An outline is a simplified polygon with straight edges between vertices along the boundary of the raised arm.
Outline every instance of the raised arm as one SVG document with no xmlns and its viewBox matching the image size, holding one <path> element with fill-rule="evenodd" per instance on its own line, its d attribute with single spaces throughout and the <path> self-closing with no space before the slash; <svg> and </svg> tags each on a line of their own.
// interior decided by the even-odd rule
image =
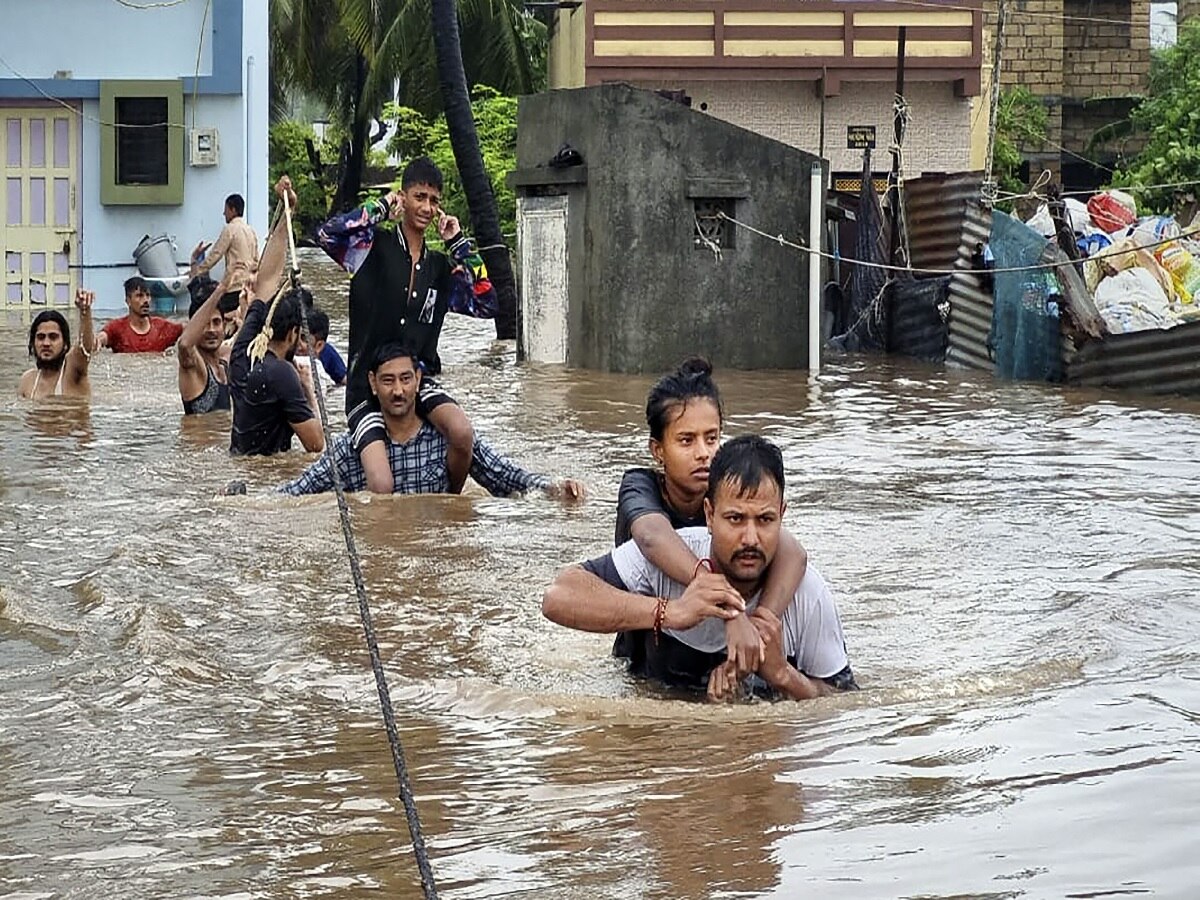
<svg viewBox="0 0 1200 900">
<path fill-rule="evenodd" d="M 90 357 L 96 348 L 92 311 L 94 300 L 94 292 L 81 290 L 77 290 L 75 303 L 79 311 L 80 329 L 78 343 L 69 350 L 66 361 L 68 380 L 77 385 L 87 379 Z"/>
<path fill-rule="evenodd" d="M 204 364 L 197 349 L 197 345 L 208 323 L 216 312 L 221 295 L 214 289 L 184 326 L 176 345 L 179 367 L 185 369 L 196 369 L 203 368 Z"/>
<path fill-rule="evenodd" d="M 230 353 L 229 370 L 229 379 L 232 386 L 240 387 L 244 385 L 250 371 L 250 361 L 248 355 L 249 345 L 264 327 L 268 304 L 261 300 L 254 300 L 247 309 L 243 323 L 236 336 Z"/>
<path fill-rule="evenodd" d="M 389 203 L 379 199 L 368 199 L 363 206 L 345 214 L 333 216 L 317 229 L 316 240 L 325 252 L 340 266 L 352 274 L 358 270 L 369 253 L 373 243 L 376 225 L 388 219 L 390 211 Z"/>
<path fill-rule="evenodd" d="M 206 273 L 223 258 L 229 248 L 232 237 L 230 228 L 227 223 L 222 229 L 216 242 L 209 247 L 206 253 L 201 256 L 203 252 L 203 244 L 199 245 L 193 253 L 192 262 L 189 273 L 191 278 Z"/>
<path fill-rule="evenodd" d="M 288 249 L 287 227 L 282 216 L 278 216 L 270 229 L 266 243 L 262 251 L 255 274 L 250 283 L 251 299 L 255 297 L 269 301 L 273 299 L 285 275 Z M 274 187 L 276 195 L 281 198 L 286 190 L 292 210 L 294 210 L 297 199 L 289 178 L 285 175 L 278 180 Z"/>
</svg>

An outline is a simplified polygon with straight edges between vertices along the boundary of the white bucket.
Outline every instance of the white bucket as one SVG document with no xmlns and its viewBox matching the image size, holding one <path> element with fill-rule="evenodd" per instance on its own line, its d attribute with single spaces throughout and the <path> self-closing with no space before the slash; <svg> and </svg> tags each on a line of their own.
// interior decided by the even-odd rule
<svg viewBox="0 0 1200 900">
<path fill-rule="evenodd" d="M 165 234 L 153 237 L 146 234 L 132 254 L 140 274 L 145 277 L 173 278 L 179 274 L 179 269 L 175 261 L 175 248 L 169 236 Z"/>
</svg>

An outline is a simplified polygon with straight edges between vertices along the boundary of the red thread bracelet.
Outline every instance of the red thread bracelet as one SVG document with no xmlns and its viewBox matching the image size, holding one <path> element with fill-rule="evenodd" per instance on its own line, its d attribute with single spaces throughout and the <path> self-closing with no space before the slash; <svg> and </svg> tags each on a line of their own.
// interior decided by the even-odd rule
<svg viewBox="0 0 1200 900">
<path fill-rule="evenodd" d="M 664 597 L 660 597 L 657 601 L 653 626 L 654 638 L 657 646 L 665 618 L 668 599 Z"/>
</svg>

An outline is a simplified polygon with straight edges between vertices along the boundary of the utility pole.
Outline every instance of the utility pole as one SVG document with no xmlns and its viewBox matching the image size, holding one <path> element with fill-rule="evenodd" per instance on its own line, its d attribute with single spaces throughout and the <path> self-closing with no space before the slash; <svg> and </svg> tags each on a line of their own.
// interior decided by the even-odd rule
<svg viewBox="0 0 1200 900">
<path fill-rule="evenodd" d="M 892 219 L 892 227 L 890 233 L 888 264 L 894 264 L 901 230 L 904 226 L 900 210 L 899 186 L 901 167 L 902 145 L 904 134 L 904 124 L 899 107 L 904 96 L 906 43 L 906 26 L 900 26 L 898 30 L 896 83 L 895 92 L 896 97 L 895 102 L 891 172 L 889 180 L 889 209 Z"/>
<path fill-rule="evenodd" d="M 998 125 L 998 112 L 1000 97 L 1000 82 L 1004 32 L 1007 14 L 1007 0 L 999 0 L 998 4 L 996 30 L 994 36 L 990 93 L 990 111 L 988 137 L 985 164 L 985 172 L 982 190 L 982 205 L 989 210 L 995 202 L 997 186 L 994 181 L 994 165 L 995 137 Z"/>
</svg>

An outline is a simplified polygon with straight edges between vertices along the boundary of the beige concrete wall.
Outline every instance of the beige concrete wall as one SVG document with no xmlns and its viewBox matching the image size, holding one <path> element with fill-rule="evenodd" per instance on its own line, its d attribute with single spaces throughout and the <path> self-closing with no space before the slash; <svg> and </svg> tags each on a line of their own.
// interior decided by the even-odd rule
<svg viewBox="0 0 1200 900">
<path fill-rule="evenodd" d="M 572 88 L 585 86 L 586 15 L 584 5 L 573 9 L 560 9 L 555 11 L 555 24 L 550 41 L 548 57 L 548 82 L 550 88 Z"/>
<path fill-rule="evenodd" d="M 643 86 L 685 90 L 692 99 L 693 108 L 811 153 L 819 152 L 821 102 L 811 82 L 673 82 Z M 913 178 L 923 172 L 958 172 L 970 166 L 970 124 L 972 104 L 969 99 L 956 97 L 950 84 L 914 83 L 906 91 L 912 117 L 905 143 L 905 170 Z M 886 169 L 891 162 L 887 150 L 891 143 L 893 86 L 883 82 L 869 83 L 843 83 L 840 96 L 827 97 L 825 153 L 835 171 L 858 171 L 861 167 L 861 151 L 851 151 L 846 148 L 847 125 L 876 125 L 877 142 L 874 169 Z"/>
</svg>

